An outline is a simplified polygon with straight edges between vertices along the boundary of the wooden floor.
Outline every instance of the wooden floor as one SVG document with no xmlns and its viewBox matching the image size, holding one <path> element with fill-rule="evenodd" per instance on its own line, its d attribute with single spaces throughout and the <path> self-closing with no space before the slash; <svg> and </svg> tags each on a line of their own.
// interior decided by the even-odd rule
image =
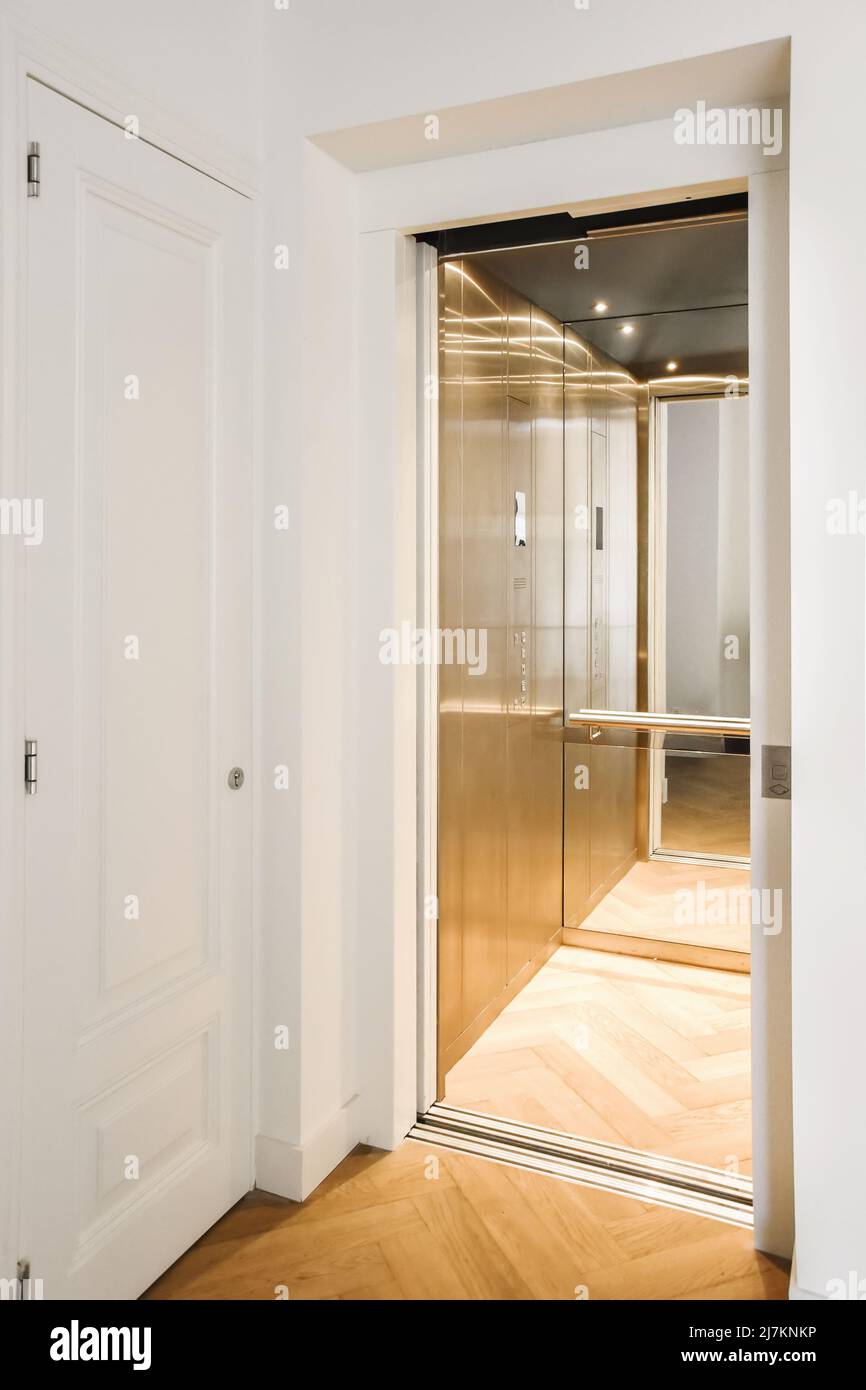
<svg viewBox="0 0 866 1390">
<path fill-rule="evenodd" d="M 751 1171 L 749 1031 L 749 976 L 563 945 L 447 1075 L 445 1100 L 450 1104 L 742 1173 Z"/>
<path fill-rule="evenodd" d="M 720 868 L 653 859 L 636 863 L 580 924 L 579 930 L 593 930 L 748 953 L 750 949 L 751 921 L 750 870 L 737 868 Z M 694 910 L 684 914 L 685 903 L 694 905 Z M 690 894 L 686 901 L 677 895 L 684 892 Z"/>
<path fill-rule="evenodd" d="M 668 850 L 687 850 L 702 854 L 750 856 L 749 826 L 750 801 L 749 796 L 750 760 L 749 756 L 723 755 L 704 757 L 678 757 L 669 754 L 665 760 L 665 773 L 668 783 L 668 799 L 662 808 L 661 843 Z"/>
<path fill-rule="evenodd" d="M 748 1231 L 408 1141 L 391 1154 L 359 1149 L 301 1206 L 255 1192 L 235 1207 L 148 1291 L 145 1298 L 231 1300 L 439 1300 L 786 1299 L 788 1279 L 785 1265 L 755 1252 Z"/>
<path fill-rule="evenodd" d="M 143 1296 L 163 1300 L 480 1300 L 787 1299 L 788 1266 L 755 1252 L 749 1231 L 407 1140 L 393 1154 L 357 1149 L 302 1206 L 254 1192 L 227 1214 Z M 453 1104 L 741 1172 L 750 1172 L 749 976 L 563 946 L 448 1075 L 445 1099 Z"/>
</svg>

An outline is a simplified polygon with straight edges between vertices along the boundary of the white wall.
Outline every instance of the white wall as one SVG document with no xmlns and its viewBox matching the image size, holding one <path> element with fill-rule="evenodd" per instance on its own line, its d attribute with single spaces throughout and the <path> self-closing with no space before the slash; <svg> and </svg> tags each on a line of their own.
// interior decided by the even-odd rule
<svg viewBox="0 0 866 1390">
<path fill-rule="evenodd" d="M 804 0 L 730 0 L 723 7 L 706 0 L 665 0 L 662 7 L 640 0 L 593 0 L 587 10 L 577 10 L 571 0 L 438 0 L 434 6 L 420 0 L 291 0 L 295 33 L 306 55 L 300 104 L 305 133 L 323 132 L 415 113 L 440 112 L 450 107 L 622 72 L 788 35 Z M 610 124 L 610 112 L 600 111 L 598 125 Z"/>
<path fill-rule="evenodd" d="M 827 501 L 864 490 L 862 397 L 863 361 L 862 305 L 866 302 L 866 261 L 853 230 L 866 216 L 866 182 L 855 173 L 862 165 L 862 137 L 857 128 L 862 102 L 862 54 L 866 45 L 866 7 L 842 3 L 827 10 L 798 5 L 793 49 L 790 196 L 791 369 L 792 719 L 793 767 L 792 833 L 793 1105 L 798 1282 L 802 1290 L 821 1296 L 830 1280 L 866 1271 L 866 1209 L 861 1190 L 866 1161 L 866 1112 L 856 1096 L 863 1065 L 863 982 L 866 977 L 866 887 L 862 867 L 866 828 L 866 664 L 864 660 L 864 556 L 862 536 L 828 536 L 825 525 Z"/>
<path fill-rule="evenodd" d="M 293 1197 L 305 1196 L 360 1139 L 359 973 L 365 925 L 359 905 L 365 791 L 358 766 L 366 735 L 359 714 L 359 573 L 379 544 L 372 534 L 362 550 L 357 517 L 361 491 L 356 434 L 359 269 L 355 178 L 300 137 L 299 99 L 306 57 L 293 38 L 293 15 L 266 5 L 263 12 L 264 176 L 261 297 L 263 318 L 261 373 L 263 459 L 260 597 L 260 769 L 261 928 L 257 1177 L 260 1186 Z M 279 502 L 290 509 L 289 532 L 275 532 L 270 518 Z M 273 249 L 278 243 L 289 246 L 290 270 L 274 270 Z M 283 1023 L 289 1026 L 290 1052 L 274 1050 L 274 1028 Z M 288 766 L 290 791 L 273 790 L 273 768 Z"/>
<path fill-rule="evenodd" d="M 364 1136 L 372 1143 L 391 1149 L 406 1133 L 416 1114 L 417 672 L 411 665 L 383 666 L 379 659 L 379 632 L 417 621 L 417 565 L 416 346 L 414 328 L 416 256 L 415 242 L 395 232 L 368 233 L 361 238 L 361 290 L 358 343 L 360 364 L 359 434 L 358 569 L 355 609 L 358 636 L 356 753 L 360 790 L 358 847 L 360 868 L 357 915 L 361 933 L 358 976 Z"/>
</svg>

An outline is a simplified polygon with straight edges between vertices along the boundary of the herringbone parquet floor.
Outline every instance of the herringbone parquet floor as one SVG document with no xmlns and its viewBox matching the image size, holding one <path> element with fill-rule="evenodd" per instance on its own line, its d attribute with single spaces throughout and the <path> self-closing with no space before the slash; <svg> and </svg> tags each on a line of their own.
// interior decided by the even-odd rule
<svg viewBox="0 0 866 1390">
<path fill-rule="evenodd" d="M 786 1299 L 788 1278 L 784 1265 L 754 1251 L 749 1231 L 469 1157 L 407 1141 L 392 1154 L 357 1149 L 302 1206 L 256 1193 L 241 1201 L 144 1295 L 156 1299 L 428 1300 L 717 1299 Z"/>
<path fill-rule="evenodd" d="M 747 953 L 750 949 L 752 910 L 749 869 L 686 864 L 661 860 L 637 862 L 582 922 L 579 930 L 591 930 Z"/>
<path fill-rule="evenodd" d="M 451 1104 L 743 1173 L 750 1172 L 749 976 L 742 974 L 562 946 L 447 1075 L 445 1100 Z"/>
</svg>

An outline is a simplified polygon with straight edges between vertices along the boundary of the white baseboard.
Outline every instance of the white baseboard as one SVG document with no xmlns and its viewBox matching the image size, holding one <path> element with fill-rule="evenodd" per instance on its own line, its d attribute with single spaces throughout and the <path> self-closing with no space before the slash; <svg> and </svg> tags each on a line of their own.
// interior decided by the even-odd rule
<svg viewBox="0 0 866 1390">
<path fill-rule="evenodd" d="M 256 1136 L 255 1153 L 255 1185 L 258 1189 L 297 1201 L 303 1201 L 359 1142 L 360 1104 L 356 1094 L 309 1139 L 299 1146 L 264 1134 Z"/>
</svg>

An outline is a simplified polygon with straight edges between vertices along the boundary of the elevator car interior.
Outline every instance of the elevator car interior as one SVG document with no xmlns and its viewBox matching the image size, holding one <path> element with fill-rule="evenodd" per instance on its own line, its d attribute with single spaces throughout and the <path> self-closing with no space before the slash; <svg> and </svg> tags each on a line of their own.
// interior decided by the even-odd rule
<svg viewBox="0 0 866 1390">
<path fill-rule="evenodd" d="M 439 674 L 438 821 L 438 1109 L 465 1124 L 491 1122 L 542 1148 L 564 1135 L 611 1155 L 644 1155 L 664 1177 L 687 1169 L 694 1180 L 750 1201 L 750 932 L 772 925 L 773 902 L 752 902 L 749 865 L 748 207 L 745 194 L 586 217 L 566 213 L 432 233 L 439 275 L 439 616 L 441 633 L 462 633 L 474 661 L 442 659 Z"/>
</svg>

